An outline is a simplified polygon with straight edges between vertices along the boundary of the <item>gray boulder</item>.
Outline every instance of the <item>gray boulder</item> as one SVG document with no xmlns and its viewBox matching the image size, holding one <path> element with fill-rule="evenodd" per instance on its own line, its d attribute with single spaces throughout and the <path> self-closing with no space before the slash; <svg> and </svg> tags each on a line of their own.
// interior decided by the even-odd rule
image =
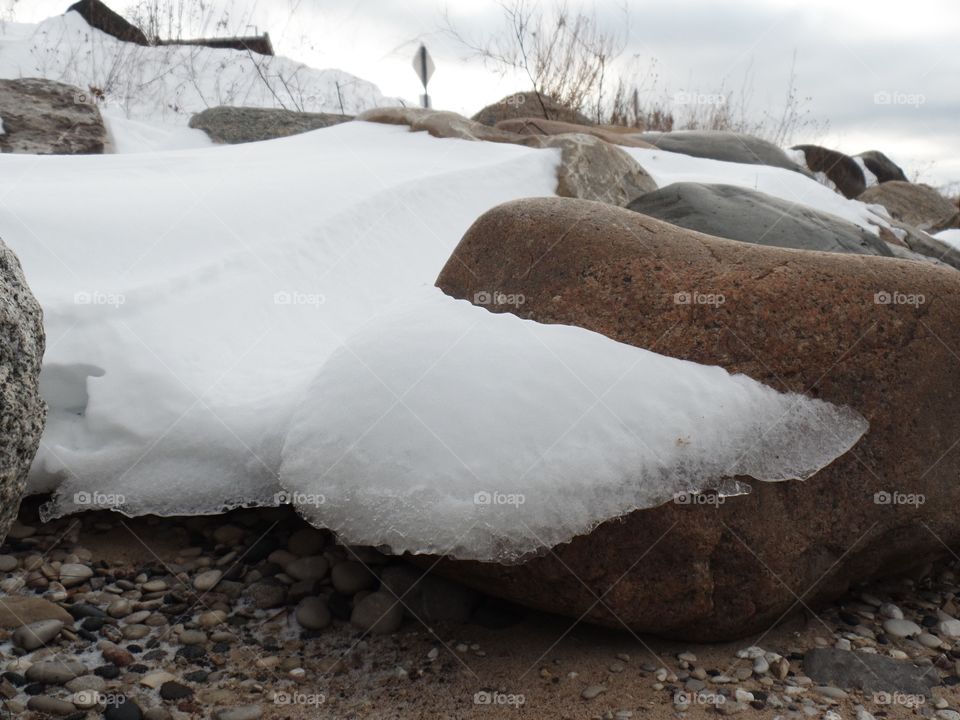
<svg viewBox="0 0 960 720">
<path fill-rule="evenodd" d="M 0 240 L 0 542 L 5 537 L 15 517 L 25 489 L 27 473 L 38 448 L 46 417 L 46 406 L 40 395 L 38 383 L 45 342 L 41 308 L 28 287 L 19 262 L 14 253 Z"/>
<path fill-rule="evenodd" d="M 753 136 L 725 131 L 676 131 L 667 133 L 655 132 L 640 133 L 639 138 L 663 150 L 704 158 L 731 162 L 779 167 L 808 174 L 806 170 L 790 159 L 782 149 L 771 143 Z"/>
<path fill-rule="evenodd" d="M 880 238 L 845 220 L 750 189 L 731 185 L 703 184 L 684 182 L 670 185 L 656 192 L 644 195 L 628 205 L 629 209 L 673 224 L 717 237 L 776 247 L 869 255 L 892 256 L 892 252 Z"/>
<path fill-rule="evenodd" d="M 107 141 L 107 132 L 94 98 L 89 92 L 66 84 L 44 79 L 20 79 L 16 80 L 0 80 L 0 117 L 3 123 L 4 133 L 0 135 L 0 152 L 49 155 L 102 154 Z"/>
<path fill-rule="evenodd" d="M 878 182 L 883 183 L 891 181 L 898 181 L 907 182 L 908 179 L 901 168 L 897 165 L 887 156 L 879 151 L 871 150 L 860 153 L 857 157 L 861 159 L 868 170 L 876 176 Z"/>
<path fill-rule="evenodd" d="M 191 128 L 203 130 L 214 142 L 226 144 L 238 144 L 262 141 L 304 133 L 349 121 L 353 117 L 341 114 L 296 112 L 283 109 L 219 106 L 205 110 L 193 116 L 188 124 Z"/>
<path fill-rule="evenodd" d="M 477 122 L 490 126 L 494 126 L 501 121 L 526 117 L 532 117 L 584 125 L 593 125 L 592 121 L 576 109 L 568 108 L 549 96 L 531 91 L 509 95 L 496 102 L 485 107 L 474 115 L 472 119 Z"/>
</svg>

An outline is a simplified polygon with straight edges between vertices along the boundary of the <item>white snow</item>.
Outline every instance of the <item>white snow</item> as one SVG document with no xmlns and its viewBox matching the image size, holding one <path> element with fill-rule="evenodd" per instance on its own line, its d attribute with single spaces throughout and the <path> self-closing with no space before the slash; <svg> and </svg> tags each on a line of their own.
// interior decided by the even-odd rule
<svg viewBox="0 0 960 720">
<path fill-rule="evenodd" d="M 945 242 L 955 248 L 960 249 L 960 229 L 948 229 L 935 234 L 934 237 Z"/>
<path fill-rule="evenodd" d="M 5 134 L 5 130 L 2 117 L 1 119 L 0 117 L 0 135 L 1 135 Z"/>
<path fill-rule="evenodd" d="M 261 107 L 283 107 L 294 110 L 355 114 L 371 107 L 400 104 L 397 99 L 383 96 L 375 85 L 337 69 L 318 70 L 284 57 L 267 57 L 239 51 L 191 46 L 167 46 L 145 47 L 119 41 L 100 31 L 89 27 L 78 13 L 71 12 L 34 24 L 0 23 L 0 78 L 41 77 L 74 85 L 106 111 L 110 119 L 118 152 L 195 147 L 189 134 L 179 134 L 173 129 L 185 125 L 193 114 L 216 105 L 237 105 Z M 141 126 L 122 123 L 121 118 L 142 122 Z"/>
<path fill-rule="evenodd" d="M 854 411 L 800 396 L 781 394 L 747 377 L 642 350 L 577 327 L 539 324 L 508 314 L 495 314 L 430 288 L 374 320 L 350 338 L 323 367 L 293 417 L 282 455 L 281 480 L 306 517 L 355 543 L 391 546 L 394 551 L 441 554 L 468 559 L 510 561 L 585 533 L 604 520 L 669 501 L 678 494 L 719 487 L 724 479 L 742 474 L 768 481 L 806 478 L 852 447 L 868 426 Z"/>
<path fill-rule="evenodd" d="M 858 156 L 853 156 L 853 159 L 860 168 L 864 176 L 867 189 L 868 188 L 877 185 L 878 181 L 877 177 L 865 164 L 862 158 Z"/>
<path fill-rule="evenodd" d="M 624 147 L 654 179 L 661 188 L 676 182 L 690 182 L 728 184 L 752 189 L 847 220 L 877 235 L 879 225 L 888 226 L 886 218 L 877 214 L 871 207 L 857 200 L 848 200 L 822 183 L 794 171 L 776 167 L 737 163 L 700 158 L 660 150 Z"/>
<path fill-rule="evenodd" d="M 153 122 L 146 120 L 132 120 L 116 109 L 105 109 L 102 114 L 110 139 L 110 153 L 130 153 L 151 152 L 209 147 L 214 144 L 207 134 L 203 131 L 180 125 Z"/>
<path fill-rule="evenodd" d="M 232 503 L 273 502 L 281 441 L 289 412 L 321 365 L 346 335 L 408 289 L 432 282 L 472 220 L 492 206 L 519 197 L 552 193 L 559 153 L 455 140 L 440 141 L 398 126 L 350 123 L 312 133 L 263 143 L 133 155 L 56 157 L 0 156 L 0 235 L 17 253 L 44 311 L 48 342 L 43 382 L 50 409 L 47 431 L 30 480 L 31 492 L 60 487 L 57 513 L 76 509 L 75 492 L 124 497 L 128 512 L 212 512 Z"/>
</svg>

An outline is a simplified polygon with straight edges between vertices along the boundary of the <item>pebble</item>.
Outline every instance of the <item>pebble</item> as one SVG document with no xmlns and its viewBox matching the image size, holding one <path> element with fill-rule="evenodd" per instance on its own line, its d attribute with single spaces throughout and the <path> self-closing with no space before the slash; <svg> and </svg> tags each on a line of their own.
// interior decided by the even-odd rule
<svg viewBox="0 0 960 720">
<path fill-rule="evenodd" d="M 145 675 L 139 680 L 140 684 L 153 689 L 156 689 L 160 687 L 165 683 L 176 679 L 177 677 L 166 671 L 155 671 Z"/>
<path fill-rule="evenodd" d="M 286 589 L 281 585 L 271 582 L 255 582 L 247 588 L 246 593 L 251 599 L 256 607 L 260 609 L 267 609 L 282 606 L 286 600 Z"/>
<path fill-rule="evenodd" d="M 250 705 L 244 706 L 217 710 L 213 714 L 213 720 L 259 720 L 263 713 L 262 707 L 258 705 Z"/>
<path fill-rule="evenodd" d="M 199 591 L 205 592 L 213 589 L 221 579 L 223 575 L 222 571 L 214 569 L 203 572 L 199 574 L 194 578 L 193 583 L 194 588 Z"/>
<path fill-rule="evenodd" d="M 246 534 L 244 529 L 232 524 L 219 526 L 213 533 L 213 538 L 216 543 L 220 545 L 231 546 L 237 545 L 242 541 Z"/>
<path fill-rule="evenodd" d="M 28 681 L 51 685 L 61 685 L 87 673 L 87 669 L 81 662 L 69 660 L 62 661 L 54 660 L 48 660 L 35 663 L 27 669 L 25 676 Z"/>
<path fill-rule="evenodd" d="M 391 595 L 384 592 L 375 592 L 366 596 L 354 607 L 350 620 L 351 624 L 360 629 L 375 635 L 392 633 L 399 629 L 403 620 L 403 606 Z"/>
<path fill-rule="evenodd" d="M 216 627 L 224 623 L 229 615 L 226 612 L 221 610 L 212 610 L 214 611 L 205 612 L 200 615 L 198 619 L 200 626 L 208 630 Z"/>
<path fill-rule="evenodd" d="M 84 691 L 100 691 L 104 689 L 106 685 L 106 681 L 102 678 L 98 676 L 90 674 L 86 674 L 75 678 L 65 683 L 65 688 L 72 693 L 76 693 Z"/>
<path fill-rule="evenodd" d="M 77 709 L 73 703 L 63 700 L 47 696 L 38 695 L 30 698 L 27 703 L 27 708 L 42 713 L 53 715 L 69 715 L 75 713 Z"/>
<path fill-rule="evenodd" d="M 377 584 L 377 578 L 362 564 L 355 561 L 345 561 L 334 566 L 331 572 L 331 580 L 334 587 L 338 592 L 347 595 L 353 595 L 360 591 L 373 589 Z"/>
<path fill-rule="evenodd" d="M 960 712 L 955 711 L 950 709 L 942 709 L 937 711 L 936 715 L 943 720 L 960 720 Z"/>
<path fill-rule="evenodd" d="M 329 626 L 331 622 L 331 613 L 324 599 L 317 597 L 306 597 L 298 605 L 295 611 L 295 617 L 298 623 L 303 627 L 309 630 L 322 630 Z"/>
<path fill-rule="evenodd" d="M 42 620 L 18 628 L 13 634 L 11 639 L 16 646 L 28 651 L 39 649 L 55 639 L 64 627 L 64 622 L 57 620 Z"/>
<path fill-rule="evenodd" d="M 162 699 L 167 700 L 180 700 L 192 696 L 194 692 L 192 688 L 172 680 L 166 682 L 160 687 L 159 694 Z"/>
<path fill-rule="evenodd" d="M 134 663 L 135 659 L 132 653 L 120 646 L 108 641 L 104 641 L 100 643 L 100 650 L 104 660 L 118 667 L 125 667 Z"/>
<path fill-rule="evenodd" d="M 162 592 L 168 589 L 168 586 L 166 582 L 162 580 L 153 580 L 144 583 L 141 587 L 141 591 L 148 593 Z"/>
<path fill-rule="evenodd" d="M 59 570 L 59 581 L 66 587 L 70 587 L 82 584 L 92 577 L 94 572 L 89 566 L 77 563 L 64 563 Z"/>
<path fill-rule="evenodd" d="M 940 634 L 950 638 L 960 638 L 960 620 L 954 619 L 942 619 L 939 624 L 938 627 Z"/>
<path fill-rule="evenodd" d="M 942 644 L 941 640 L 935 636 L 927 632 L 923 632 L 917 637 L 917 641 L 924 646 L 933 649 L 939 648 Z"/>
<path fill-rule="evenodd" d="M 883 625 L 884 631 L 893 636 L 903 638 L 916 636 L 921 634 L 922 630 L 920 626 L 911 621 L 903 619 L 892 618 L 884 621 Z"/>
<path fill-rule="evenodd" d="M 133 701 L 128 699 L 124 696 L 119 696 L 116 703 L 109 704 L 106 708 L 103 715 L 104 720 L 142 720 L 143 714 L 139 706 Z"/>
<path fill-rule="evenodd" d="M 16 557 L 9 555 L 0 554 L 0 572 L 11 572 L 17 569 L 19 563 Z"/>
<path fill-rule="evenodd" d="M 179 640 L 182 645 L 204 645 L 207 641 L 207 637 L 205 633 L 199 630 L 185 630 L 179 633 Z"/>
<path fill-rule="evenodd" d="M 836 700 L 840 700 L 845 699 L 848 695 L 848 693 L 841 689 L 829 686 L 819 686 L 813 688 L 813 691 L 824 697 Z"/>
<path fill-rule="evenodd" d="M 592 685 L 585 688 L 581 693 L 581 697 L 586 700 L 591 700 L 606 692 L 606 687 L 602 685 Z"/>
<path fill-rule="evenodd" d="M 904 615 L 901 609 L 897 606 L 891 603 L 883 603 L 879 609 L 879 613 L 886 618 L 900 620 L 904 619 Z"/>
<path fill-rule="evenodd" d="M 123 638 L 130 640 L 138 640 L 147 637 L 150 633 L 150 627 L 142 624 L 127 625 L 123 630 L 122 633 Z"/>
<path fill-rule="evenodd" d="M 284 569 L 287 574 L 298 580 L 321 580 L 326 576 L 329 570 L 329 562 L 325 556 L 320 555 L 298 558 L 288 563 Z"/>
</svg>

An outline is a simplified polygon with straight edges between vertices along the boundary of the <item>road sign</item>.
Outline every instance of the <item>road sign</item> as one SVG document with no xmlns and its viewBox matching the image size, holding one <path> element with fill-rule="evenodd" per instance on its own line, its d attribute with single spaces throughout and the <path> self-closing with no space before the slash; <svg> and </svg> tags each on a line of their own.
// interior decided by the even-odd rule
<svg viewBox="0 0 960 720">
<path fill-rule="evenodd" d="M 415 55 L 413 62 L 413 66 L 425 89 L 435 69 L 433 61 L 425 46 L 421 44 Z"/>
<path fill-rule="evenodd" d="M 424 93 L 421 97 L 421 103 L 424 108 L 429 108 L 431 104 L 427 88 L 428 83 L 433 74 L 435 67 L 432 59 L 425 46 L 421 44 L 415 55 L 413 62 L 413 66 L 424 88 Z"/>
</svg>

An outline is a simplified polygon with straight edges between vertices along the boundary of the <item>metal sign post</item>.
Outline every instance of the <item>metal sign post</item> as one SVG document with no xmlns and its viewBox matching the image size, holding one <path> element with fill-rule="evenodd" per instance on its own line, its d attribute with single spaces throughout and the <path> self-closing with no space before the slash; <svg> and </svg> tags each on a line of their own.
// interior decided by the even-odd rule
<svg viewBox="0 0 960 720">
<path fill-rule="evenodd" d="M 424 93 L 421 97 L 421 103 L 424 108 L 430 108 L 430 98 L 427 89 L 428 83 L 434 72 L 435 67 L 432 59 L 425 46 L 421 44 L 414 57 L 413 62 L 414 69 L 420 79 L 424 89 Z"/>
</svg>

